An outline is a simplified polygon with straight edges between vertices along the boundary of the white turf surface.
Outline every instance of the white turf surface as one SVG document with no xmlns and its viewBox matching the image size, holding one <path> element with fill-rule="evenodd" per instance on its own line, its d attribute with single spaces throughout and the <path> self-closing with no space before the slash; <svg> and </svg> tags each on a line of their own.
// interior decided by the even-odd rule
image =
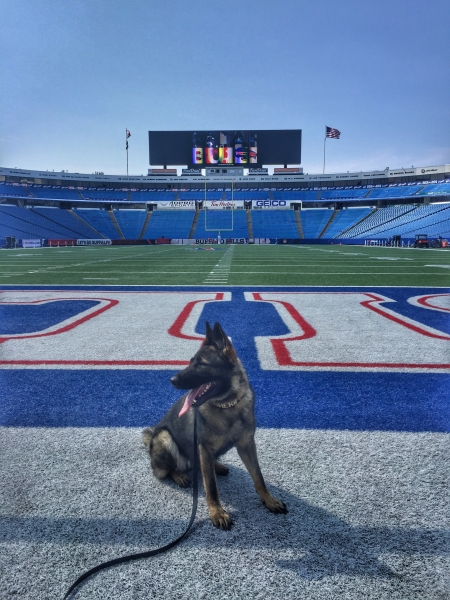
<svg viewBox="0 0 450 600">
<path fill-rule="evenodd" d="M 218 479 L 222 502 L 235 521 L 231 532 L 218 531 L 210 524 L 202 491 L 194 528 L 180 546 L 160 556 L 122 565 L 97 574 L 79 589 L 76 600 L 213 599 L 393 600 L 450 599 L 450 460 L 450 436 L 444 434 L 258 429 L 257 442 L 262 471 L 273 494 L 288 504 L 288 515 L 271 515 L 261 504 L 234 449 L 223 459 L 230 467 L 229 477 Z M 158 482 L 152 477 L 149 459 L 141 444 L 140 429 L 87 429 L 1 428 L 0 432 L 1 600 L 60 600 L 69 586 L 84 571 L 101 562 L 126 554 L 145 551 L 168 543 L 183 531 L 190 516 L 192 492 Z"/>
</svg>

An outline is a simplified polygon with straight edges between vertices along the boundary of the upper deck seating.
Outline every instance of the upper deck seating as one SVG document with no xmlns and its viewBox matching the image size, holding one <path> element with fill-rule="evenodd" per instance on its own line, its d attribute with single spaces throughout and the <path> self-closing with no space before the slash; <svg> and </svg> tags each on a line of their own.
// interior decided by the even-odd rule
<svg viewBox="0 0 450 600">
<path fill-rule="evenodd" d="M 367 195 L 369 191 L 367 188 L 353 189 L 348 189 L 339 188 L 332 190 L 321 190 L 320 195 L 320 199 L 362 199 Z"/>
<path fill-rule="evenodd" d="M 412 185 L 410 186 L 406 185 L 392 186 L 376 188 L 372 188 L 370 194 L 367 196 L 371 199 L 390 198 L 397 198 L 408 197 L 413 195 L 424 187 L 420 184 L 418 185 Z"/>
</svg>

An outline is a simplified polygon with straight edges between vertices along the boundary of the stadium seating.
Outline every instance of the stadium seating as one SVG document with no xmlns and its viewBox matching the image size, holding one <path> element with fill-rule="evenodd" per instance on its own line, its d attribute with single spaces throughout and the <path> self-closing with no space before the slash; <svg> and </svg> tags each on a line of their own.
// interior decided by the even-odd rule
<svg viewBox="0 0 450 600">
<path fill-rule="evenodd" d="M 47 237 L 42 229 L 36 228 L 32 223 L 20 219 L 14 214 L 17 207 L 14 207 L 6 205 L 0 205 L 0 237 L 4 238 L 8 236 L 14 236 L 18 239 L 28 238 L 35 239 L 39 238 L 40 239 Z"/>
<path fill-rule="evenodd" d="M 413 185 L 409 186 L 403 185 L 395 186 L 391 186 L 376 188 L 372 188 L 370 194 L 367 196 L 371 199 L 381 199 L 409 197 L 415 194 L 425 186 L 418 184 L 420 185 Z"/>
<path fill-rule="evenodd" d="M 121 231 L 126 239 L 135 240 L 139 239 L 147 214 L 147 210 L 126 210 L 123 209 L 119 210 L 114 210 L 113 213 Z"/>
<path fill-rule="evenodd" d="M 198 191 L 185 191 L 179 192 L 178 198 L 179 200 L 190 201 L 203 201 L 205 198 L 205 191 L 200 190 Z M 222 195 L 220 192 L 220 197 L 222 197 Z M 209 199 L 209 194 L 208 197 Z"/>
<path fill-rule="evenodd" d="M 351 227 L 355 225 L 370 213 L 373 209 L 365 207 L 367 208 L 352 208 L 340 210 L 338 211 L 330 225 L 322 237 L 325 239 L 331 239 L 338 236 Z"/>
<path fill-rule="evenodd" d="M 315 190 L 288 190 L 284 191 L 272 191 L 273 199 L 278 200 L 288 200 L 293 202 L 297 200 L 306 201 L 316 201 L 319 197 L 319 192 Z"/>
<path fill-rule="evenodd" d="M 299 234 L 295 217 L 294 211 L 289 209 L 281 210 L 271 209 L 273 210 L 252 210 L 251 214 L 253 227 L 253 234 L 255 238 L 298 238 Z"/>
<path fill-rule="evenodd" d="M 78 208 L 73 211 L 89 225 L 99 232 L 100 236 L 109 239 L 120 239 L 120 236 L 114 226 L 108 211 L 103 209 L 80 209 Z"/>
<path fill-rule="evenodd" d="M 226 199 L 229 200 L 233 199 L 236 200 L 247 200 L 245 201 L 254 200 L 264 200 L 269 199 L 270 195 L 269 191 L 247 191 L 237 190 L 233 191 L 229 190 L 226 193 Z"/>
<path fill-rule="evenodd" d="M 393 221 L 402 215 L 409 212 L 414 209 L 414 205 L 396 205 L 394 206 L 385 207 L 378 210 L 369 216 L 363 222 L 359 223 L 344 233 L 343 233 L 341 237 L 346 238 L 359 238 L 373 235 L 377 231 L 379 227 Z"/>
<path fill-rule="evenodd" d="M 321 190 L 320 195 L 320 199 L 361 199 L 367 196 L 370 190 L 366 188 L 359 189 L 343 189 L 325 190 Z"/>
<path fill-rule="evenodd" d="M 361 223 L 342 234 L 342 238 L 357 238 L 361 237 L 384 238 L 394 235 L 402 235 L 406 237 L 413 237 L 417 233 L 427 233 L 431 235 L 442 235 L 449 229 L 450 217 L 450 204 L 424 205 L 417 207 L 413 205 L 396 206 L 381 208 L 371 215 Z"/>
<path fill-rule="evenodd" d="M 437 184 L 431 184 L 427 185 L 420 191 L 420 195 L 426 196 L 427 195 L 435 195 L 450 194 L 450 182 L 445 182 Z"/>
<path fill-rule="evenodd" d="M 0 205 L 0 236 L 14 235 L 20 239 L 26 238 L 53 239 L 72 239 L 80 237 L 81 228 L 76 231 L 61 222 L 58 219 L 52 220 L 43 215 L 42 211 L 38 211 L 21 207 L 5 205 Z M 54 209 L 59 211 L 61 209 Z"/>
<path fill-rule="evenodd" d="M 33 195 L 28 192 L 28 188 L 27 186 L 7 184 L 3 183 L 0 183 L 0 195 L 8 197 L 8 196 L 13 197 L 28 197 Z"/>
<path fill-rule="evenodd" d="M 167 202 L 175 200 L 177 193 L 175 192 L 140 190 L 131 192 L 131 198 L 133 202 L 156 202 L 158 201 Z"/>
<path fill-rule="evenodd" d="M 200 211 L 199 217 L 193 238 L 201 238 L 216 237 L 219 230 L 223 238 L 231 237 L 234 238 L 245 238 L 249 237 L 247 222 L 247 215 L 245 210 L 206 210 Z"/>
<path fill-rule="evenodd" d="M 100 200 L 111 200 L 116 201 L 120 200 L 127 201 L 128 197 L 128 191 L 118 190 L 97 190 L 93 188 L 89 188 L 81 191 L 81 195 L 83 199 Z"/>
<path fill-rule="evenodd" d="M 44 187 L 40 187 L 34 186 L 29 188 L 30 192 L 34 197 L 38 199 L 65 200 L 75 200 L 79 201 L 83 198 L 77 190 L 73 189 L 64 188 Z"/>
<path fill-rule="evenodd" d="M 157 209 L 152 212 L 150 220 L 144 233 L 142 238 L 149 239 L 154 239 L 163 237 L 171 239 L 187 239 L 191 229 L 195 214 L 195 210 L 165 210 Z"/>
<path fill-rule="evenodd" d="M 333 214 L 333 211 L 329 209 L 302 209 L 300 213 L 301 223 L 302 221 L 303 234 L 305 239 L 313 239 L 318 238 L 322 231 L 329 221 Z"/>
<path fill-rule="evenodd" d="M 35 207 L 34 211 L 40 214 L 49 220 L 59 223 L 62 226 L 68 231 L 68 237 L 72 239 L 92 239 L 98 237 L 94 231 L 74 215 L 71 211 L 67 210 L 49 207 Z M 62 240 L 67 236 L 61 236 Z"/>
</svg>

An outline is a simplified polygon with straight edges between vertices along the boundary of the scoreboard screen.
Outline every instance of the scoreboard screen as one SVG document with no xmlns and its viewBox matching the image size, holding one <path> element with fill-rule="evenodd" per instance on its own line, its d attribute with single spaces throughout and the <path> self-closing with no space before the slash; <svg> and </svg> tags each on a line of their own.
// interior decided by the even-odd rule
<svg viewBox="0 0 450 600">
<path fill-rule="evenodd" d="M 249 168 L 258 168 L 264 165 L 301 165 L 301 130 L 210 130 L 208 131 L 149 131 L 149 158 L 150 165 L 185 165 L 196 168 L 201 168 L 213 165 L 243 166 Z"/>
</svg>

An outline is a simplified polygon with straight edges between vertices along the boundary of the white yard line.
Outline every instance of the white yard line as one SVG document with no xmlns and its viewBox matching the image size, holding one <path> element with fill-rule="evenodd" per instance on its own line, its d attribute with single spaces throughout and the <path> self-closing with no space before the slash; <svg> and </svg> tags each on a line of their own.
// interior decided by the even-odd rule
<svg viewBox="0 0 450 600">
<path fill-rule="evenodd" d="M 223 256 L 208 275 L 203 283 L 227 283 L 231 267 L 232 258 L 234 250 L 234 246 L 230 246 Z"/>
</svg>

